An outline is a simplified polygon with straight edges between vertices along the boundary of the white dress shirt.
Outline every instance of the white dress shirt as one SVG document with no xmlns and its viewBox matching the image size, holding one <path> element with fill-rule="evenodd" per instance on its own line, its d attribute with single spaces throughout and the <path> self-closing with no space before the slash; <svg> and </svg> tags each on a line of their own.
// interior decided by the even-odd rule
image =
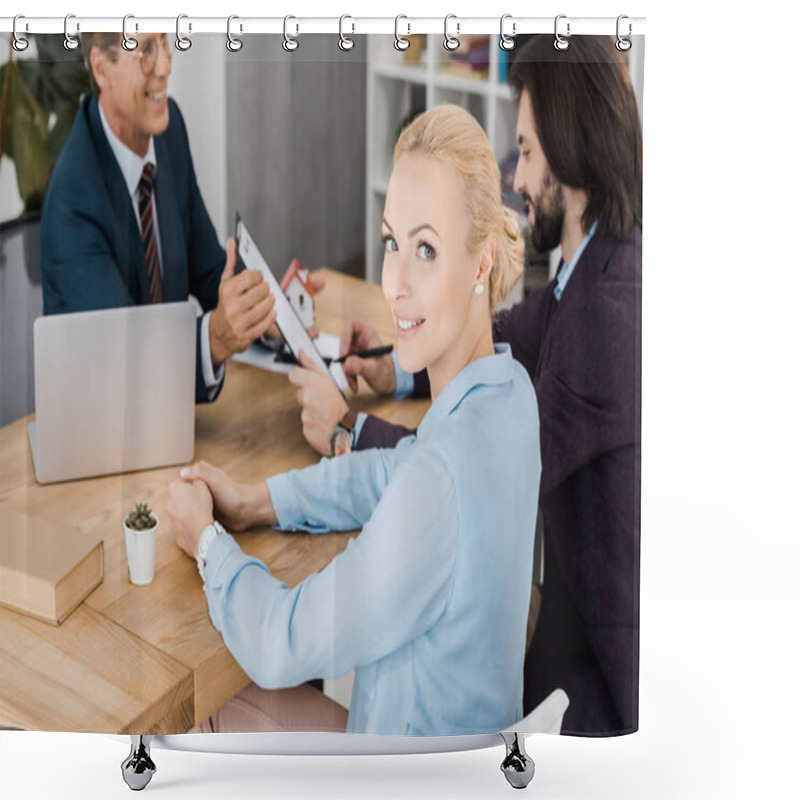
<svg viewBox="0 0 800 800">
<path fill-rule="evenodd" d="M 122 174 L 130 196 L 137 224 L 141 234 L 141 222 L 138 205 L 138 186 L 146 163 L 152 163 L 158 171 L 153 137 L 150 137 L 148 149 L 144 157 L 140 156 L 125 145 L 113 132 L 103 111 L 102 103 L 98 104 L 100 117 L 105 134 Z M 209 311 L 202 316 L 200 343 L 204 383 L 209 393 L 209 399 L 213 399 L 217 392 L 224 374 L 224 362 L 215 372 L 211 356 L 210 346 Z M 153 204 L 153 225 L 162 281 L 164 269 L 160 240 L 156 200 L 156 195 L 154 191 L 152 200 Z"/>
</svg>

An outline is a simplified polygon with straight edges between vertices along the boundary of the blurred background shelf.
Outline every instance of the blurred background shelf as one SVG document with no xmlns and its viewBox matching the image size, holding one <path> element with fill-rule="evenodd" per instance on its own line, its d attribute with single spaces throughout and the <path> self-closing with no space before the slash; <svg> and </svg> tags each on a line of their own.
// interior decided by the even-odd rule
<svg viewBox="0 0 800 800">
<path fill-rule="evenodd" d="M 511 91 L 505 81 L 505 69 L 502 61 L 507 56 L 496 44 L 496 36 L 461 36 L 459 49 L 452 54 L 443 49 L 441 35 L 409 36 L 412 44 L 404 53 L 394 49 L 394 37 L 370 37 L 367 42 L 367 135 L 366 226 L 365 256 L 367 281 L 380 281 L 382 254 L 380 227 L 395 143 L 400 131 L 417 114 L 442 103 L 454 103 L 469 110 L 485 129 L 492 149 L 500 164 L 516 151 L 516 110 Z"/>
</svg>

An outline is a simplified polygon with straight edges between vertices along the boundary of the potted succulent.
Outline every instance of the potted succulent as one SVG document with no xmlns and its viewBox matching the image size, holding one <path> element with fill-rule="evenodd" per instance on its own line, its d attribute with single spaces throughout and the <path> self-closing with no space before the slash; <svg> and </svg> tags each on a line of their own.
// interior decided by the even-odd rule
<svg viewBox="0 0 800 800">
<path fill-rule="evenodd" d="M 156 546 L 156 534 L 158 526 L 158 518 L 146 503 L 136 503 L 134 510 L 128 513 L 123 520 L 130 579 L 134 585 L 147 585 L 154 579 Z"/>
</svg>

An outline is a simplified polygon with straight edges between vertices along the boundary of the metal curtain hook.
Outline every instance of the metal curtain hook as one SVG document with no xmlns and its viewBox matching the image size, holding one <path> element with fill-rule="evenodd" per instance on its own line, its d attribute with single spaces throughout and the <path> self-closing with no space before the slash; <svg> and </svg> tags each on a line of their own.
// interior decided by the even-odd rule
<svg viewBox="0 0 800 800">
<path fill-rule="evenodd" d="M 514 37 L 516 34 L 516 23 L 512 21 L 512 36 L 507 36 L 504 32 L 504 24 L 506 19 L 512 19 L 512 14 L 505 14 L 501 16 L 500 25 L 500 39 L 499 44 L 500 48 L 506 51 L 513 50 L 516 44 Z"/>
<path fill-rule="evenodd" d="M 71 35 L 68 30 L 69 19 L 76 19 L 76 14 L 66 14 L 64 21 L 64 40 L 63 45 L 66 50 L 73 51 L 77 49 L 80 45 L 79 39 Z"/>
<path fill-rule="evenodd" d="M 289 20 L 296 20 L 296 16 L 288 15 L 284 19 L 283 31 L 284 39 L 282 46 L 288 52 L 293 52 L 299 47 L 299 40 L 289 35 L 287 28 Z M 296 33 L 299 33 L 299 24 L 295 22 Z"/>
<path fill-rule="evenodd" d="M 121 46 L 127 51 L 134 51 L 138 46 L 138 41 L 136 38 L 127 36 L 127 19 L 135 19 L 134 15 L 130 14 L 126 14 L 123 19 L 122 30 L 123 38 Z M 138 23 L 135 27 L 138 32 Z"/>
<path fill-rule="evenodd" d="M 349 14 L 345 14 L 340 17 L 339 24 L 339 34 L 340 38 L 338 44 L 339 48 L 344 51 L 350 51 L 354 46 L 354 40 L 348 37 L 345 37 L 343 31 L 343 24 L 345 19 L 353 19 Z M 352 32 L 355 33 L 355 23 L 352 23 Z"/>
<path fill-rule="evenodd" d="M 615 47 L 621 52 L 625 52 L 631 48 L 632 44 L 631 40 L 627 38 L 623 38 L 620 34 L 620 24 L 622 20 L 628 20 L 629 18 L 625 15 L 621 15 L 617 18 L 616 31 L 616 37 L 617 39 Z M 628 35 L 630 36 L 632 32 L 632 26 L 630 22 L 628 24 Z"/>
<path fill-rule="evenodd" d="M 230 52 L 237 52 L 242 48 L 243 44 L 242 40 L 234 37 L 231 31 L 231 24 L 233 20 L 239 19 L 238 15 L 232 15 L 228 17 L 227 26 L 227 34 L 228 40 L 225 45 Z M 240 33 L 243 27 L 240 24 Z"/>
<path fill-rule="evenodd" d="M 558 30 L 559 20 L 568 18 L 563 14 L 556 15 L 554 26 L 555 39 L 554 44 L 555 50 L 564 51 L 570 47 L 568 39 L 561 36 Z M 570 36 L 570 23 L 567 21 L 567 36 Z"/>
<path fill-rule="evenodd" d="M 450 52 L 457 50 L 460 44 L 460 42 L 456 35 L 455 37 L 449 35 L 448 30 L 448 24 L 450 19 L 457 19 L 456 14 L 449 14 L 445 17 L 444 24 L 444 34 L 443 47 Z M 456 34 L 460 34 L 460 22 L 456 21 Z"/>
<path fill-rule="evenodd" d="M 180 29 L 181 20 L 188 18 L 188 14 L 179 14 L 176 19 L 176 38 L 175 45 L 178 50 L 184 52 L 191 48 L 192 44 L 192 39 L 182 35 Z M 192 29 L 192 25 L 189 22 L 189 33 Z"/>
<path fill-rule="evenodd" d="M 402 19 L 407 19 L 407 15 L 398 15 L 395 19 L 395 38 L 394 47 L 399 51 L 406 51 L 410 45 L 410 41 L 408 38 L 404 37 L 399 34 L 399 21 Z M 407 32 L 410 36 L 410 23 L 407 23 Z"/>
<path fill-rule="evenodd" d="M 29 44 L 27 39 L 18 35 L 17 30 L 17 22 L 21 19 L 25 19 L 24 15 L 19 14 L 13 17 L 13 38 L 12 45 L 15 50 L 19 52 L 26 50 Z M 27 23 L 25 24 L 25 29 L 28 30 Z"/>
</svg>

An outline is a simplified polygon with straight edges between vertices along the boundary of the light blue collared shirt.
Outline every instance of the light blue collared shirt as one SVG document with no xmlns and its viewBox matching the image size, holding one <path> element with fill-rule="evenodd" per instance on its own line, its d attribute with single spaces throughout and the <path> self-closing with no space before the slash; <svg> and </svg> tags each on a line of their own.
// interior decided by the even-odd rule
<svg viewBox="0 0 800 800">
<path fill-rule="evenodd" d="M 563 263 L 560 268 L 556 277 L 556 283 L 553 291 L 557 301 L 560 301 L 567 284 L 573 273 L 586 247 L 596 231 L 597 225 L 597 220 L 592 225 L 589 232 L 582 240 L 569 264 Z"/>
<path fill-rule="evenodd" d="M 396 448 L 356 452 L 271 478 L 267 481 L 280 526 L 293 531 L 363 530 L 328 566 L 291 589 L 271 576 L 265 564 L 243 553 L 231 535 L 216 536 L 209 549 L 204 581 L 211 619 L 239 664 L 258 685 L 269 688 L 294 686 L 311 678 L 334 678 L 356 669 L 347 730 L 360 733 L 426 735 L 462 734 L 503 730 L 522 718 L 523 659 L 531 582 L 534 532 L 541 470 L 537 402 L 527 371 L 513 359 L 508 345 L 498 344 L 494 355 L 473 361 L 456 376 L 432 404 L 415 434 L 402 439 Z"/>
<path fill-rule="evenodd" d="M 158 171 L 153 137 L 150 138 L 147 152 L 143 158 L 126 146 L 113 132 L 104 113 L 102 104 L 98 103 L 99 113 L 104 132 L 120 169 L 131 199 L 135 217 L 141 233 L 141 222 L 138 204 L 138 186 L 146 163 L 152 163 Z M 212 361 L 210 346 L 209 314 L 205 313 L 201 322 L 200 344 L 204 383 L 209 393 L 209 400 L 216 396 L 224 374 L 224 363 L 215 372 Z M 153 194 L 153 228 L 159 259 L 161 276 L 164 270 L 161 247 L 155 194 Z"/>
</svg>

